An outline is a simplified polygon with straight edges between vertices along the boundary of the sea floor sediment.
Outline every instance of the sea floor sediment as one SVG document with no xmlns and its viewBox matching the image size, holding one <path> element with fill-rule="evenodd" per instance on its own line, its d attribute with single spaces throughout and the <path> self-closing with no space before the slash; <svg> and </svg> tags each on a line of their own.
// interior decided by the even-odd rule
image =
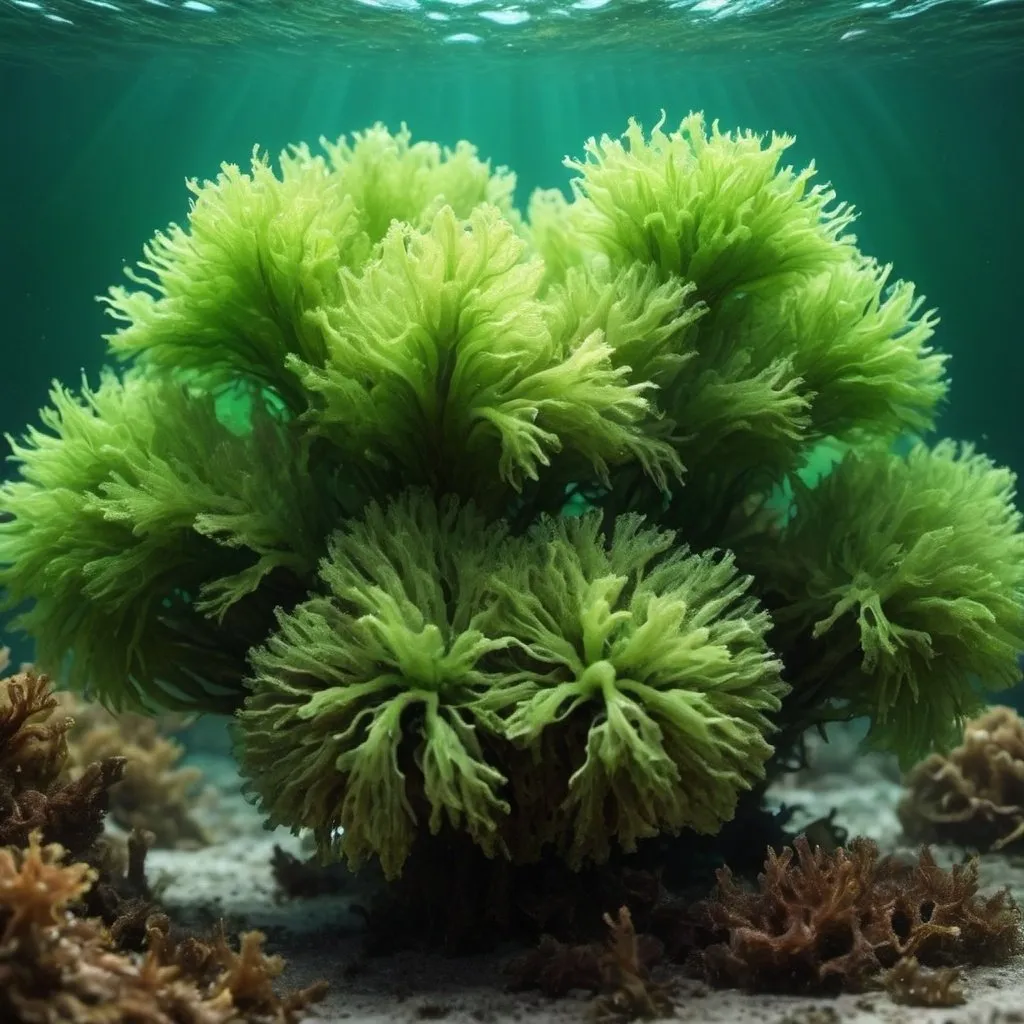
<svg viewBox="0 0 1024 1024">
<path fill-rule="evenodd" d="M 330 984 L 329 996 L 310 1011 L 308 1024 L 390 1024 L 431 1020 L 459 1024 L 569 1024 L 593 1021 L 590 993 L 554 1000 L 535 993 L 509 992 L 502 970 L 510 951 L 462 958 L 412 953 L 366 958 L 360 956 L 362 918 L 350 908 L 364 895 L 354 888 L 306 900 L 283 900 L 276 890 L 270 862 L 275 844 L 297 855 L 303 855 L 299 840 L 284 831 L 268 832 L 238 793 L 230 762 L 210 761 L 204 766 L 219 795 L 207 810 L 219 839 L 204 849 L 184 851 L 153 850 L 148 859 L 150 879 L 162 886 L 162 899 L 175 921 L 202 930 L 223 918 L 229 932 L 255 928 L 267 934 L 269 951 L 284 955 L 288 965 L 280 981 L 287 987 L 302 987 L 324 977 Z M 711 989 L 667 968 L 662 974 L 675 988 L 673 1019 L 704 1024 L 868 1024 L 1024 1024 L 1024 956 L 1004 966 L 964 971 L 965 1006 L 929 1010 L 897 1005 L 883 992 L 833 998 L 777 997 Z M 772 801 L 798 807 L 796 826 L 836 811 L 835 822 L 853 835 L 870 835 L 885 852 L 913 850 L 902 841 L 895 809 L 901 787 L 895 780 L 869 765 L 785 782 L 771 791 Z M 980 857 L 980 875 L 985 890 L 1007 886 L 1024 906 L 1024 858 L 990 854 Z M 937 860 L 946 866 L 964 858 L 963 849 L 936 847 Z"/>
</svg>

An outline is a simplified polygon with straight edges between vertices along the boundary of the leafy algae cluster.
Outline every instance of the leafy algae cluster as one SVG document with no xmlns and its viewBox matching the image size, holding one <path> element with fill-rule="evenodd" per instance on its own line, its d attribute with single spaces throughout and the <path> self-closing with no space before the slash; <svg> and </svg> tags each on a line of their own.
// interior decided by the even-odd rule
<svg viewBox="0 0 1024 1024">
<path fill-rule="evenodd" d="M 945 359 L 930 346 L 937 320 L 911 286 L 856 248 L 852 211 L 804 170 L 782 164 L 790 137 L 721 132 L 694 113 L 675 131 L 631 125 L 621 139 L 590 139 L 573 170 L 572 193 L 537 192 L 523 215 L 513 205 L 514 176 L 483 161 L 467 142 L 448 150 L 376 127 L 313 152 L 303 145 L 196 184 L 187 224 L 156 233 L 127 286 L 103 298 L 119 326 L 107 339 L 115 368 L 76 391 L 55 383 L 41 423 L 12 445 L 19 474 L 0 488 L 0 579 L 41 664 L 113 706 L 234 712 L 238 755 L 250 792 L 271 823 L 313 829 L 322 850 L 399 875 L 418 834 L 467 834 L 486 854 L 526 864 L 552 849 L 573 867 L 660 833 L 715 832 L 809 725 L 866 714 L 874 743 L 910 760 L 956 736 L 989 689 L 1015 682 L 1024 641 L 1024 544 L 1013 476 L 967 445 L 923 443 L 946 392 Z"/>
</svg>

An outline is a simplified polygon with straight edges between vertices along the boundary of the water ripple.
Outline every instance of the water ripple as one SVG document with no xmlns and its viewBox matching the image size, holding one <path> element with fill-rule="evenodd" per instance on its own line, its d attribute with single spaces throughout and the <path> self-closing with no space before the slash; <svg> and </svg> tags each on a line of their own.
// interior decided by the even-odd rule
<svg viewBox="0 0 1024 1024">
<path fill-rule="evenodd" d="M 529 53 L 594 51 L 606 48 L 695 53 L 827 52 L 854 48 L 865 54 L 902 58 L 947 43 L 972 46 L 975 57 L 1018 59 L 1024 42 L 1024 0 L 655 0 L 291 0 L 0 0 L 0 56 L 7 60 L 37 56 L 95 59 L 127 48 L 133 52 L 150 46 L 195 51 L 257 45 L 286 52 L 316 48 L 343 53 L 439 51 L 472 43 L 484 50 Z"/>
</svg>

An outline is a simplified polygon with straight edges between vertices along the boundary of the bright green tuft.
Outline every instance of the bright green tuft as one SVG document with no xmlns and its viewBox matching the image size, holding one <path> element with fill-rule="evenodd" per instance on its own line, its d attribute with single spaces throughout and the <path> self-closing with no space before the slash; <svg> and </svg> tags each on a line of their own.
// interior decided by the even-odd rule
<svg viewBox="0 0 1024 1024">
<path fill-rule="evenodd" d="M 339 293 L 338 268 L 361 265 L 371 253 L 371 241 L 360 224 L 359 210 L 338 179 L 328 174 L 322 162 L 303 153 L 281 156 L 281 177 L 276 176 L 268 160 L 254 152 L 249 173 L 226 163 L 215 181 L 187 183 L 194 197 L 186 229 L 174 224 L 147 243 L 138 273 L 129 267 L 128 277 L 142 289 L 113 288 L 104 300 L 112 317 L 124 325 L 107 338 L 112 352 L 122 359 L 139 357 L 164 371 L 191 371 L 201 374 L 210 388 L 232 383 L 241 378 L 275 390 L 296 413 L 306 405 L 296 382 L 283 363 L 290 352 L 318 365 L 324 358 L 322 337 L 304 321 L 304 312 L 337 300 Z"/>
<path fill-rule="evenodd" d="M 588 724 L 579 763 L 564 766 L 571 776 L 563 809 L 571 836 L 566 855 L 570 863 L 607 859 L 612 838 L 629 851 L 642 838 L 686 828 L 712 833 L 732 817 L 738 795 L 762 775 L 771 749 L 769 715 L 777 711 L 786 688 L 779 678 L 780 665 L 764 642 L 770 619 L 749 594 L 750 578 L 737 574 L 731 555 L 693 554 L 674 544 L 673 534 L 643 528 L 640 516 L 620 517 L 609 543 L 600 533 L 600 516 L 592 513 L 578 518 L 545 521 L 533 529 L 519 556 L 498 572 L 494 583 L 504 597 L 496 615 L 526 659 L 535 689 L 506 720 L 506 735 L 526 747 L 538 747 L 544 733 L 580 718 Z"/>
<path fill-rule="evenodd" d="M 479 207 L 463 223 L 447 205 L 437 213 L 426 232 L 395 224 L 383 241 L 380 256 L 361 275 L 344 274 L 344 301 L 314 316 L 324 335 L 327 357 L 323 368 L 293 358 L 288 363 L 316 399 L 309 418 L 351 465 L 367 465 L 366 472 L 474 500 L 490 511 L 501 513 L 525 481 L 535 481 L 556 453 L 575 457 L 578 470 L 607 480 L 608 465 L 638 459 L 664 488 L 676 462 L 669 446 L 647 436 L 639 425 L 652 414 L 645 396 L 651 384 L 626 382 L 627 368 L 613 366 L 611 349 L 598 330 L 570 339 L 553 337 L 536 294 L 543 267 L 537 260 L 524 260 L 524 242 L 495 207 Z"/>
<path fill-rule="evenodd" d="M 531 240 L 547 261 L 552 304 L 579 308 L 580 283 L 572 275 L 593 275 L 614 291 L 619 275 L 642 267 L 667 284 L 686 288 L 691 327 L 667 346 L 678 368 L 653 400 L 673 429 L 678 455 L 699 487 L 709 478 L 730 479 L 749 472 L 774 481 L 797 467 L 807 447 L 827 437 L 893 440 L 902 433 L 928 430 L 946 390 L 944 358 L 927 347 L 937 321 L 906 282 L 889 283 L 891 269 L 861 255 L 849 230 L 855 215 L 827 186 L 813 185 L 814 164 L 798 172 L 780 163 L 791 137 L 721 132 L 716 123 L 708 133 L 702 115 L 690 114 L 677 131 L 665 132 L 660 123 L 648 135 L 633 121 L 622 139 L 590 139 L 584 159 L 566 161 L 575 172 L 572 203 L 546 192 L 534 198 Z M 634 379 L 645 379 L 649 364 L 640 362 Z"/>
<path fill-rule="evenodd" d="M 677 381 L 695 355 L 693 341 L 697 326 L 708 308 L 702 303 L 692 301 L 694 286 L 678 278 L 661 281 L 654 268 L 637 263 L 617 272 L 603 266 L 588 271 L 580 267 L 570 268 L 562 281 L 549 294 L 545 312 L 553 334 L 565 347 L 574 348 L 584 339 L 599 331 L 610 349 L 613 366 L 627 368 L 632 379 L 652 382 L 662 392 L 672 394 Z"/>
<path fill-rule="evenodd" d="M 505 534 L 474 510 L 446 500 L 439 509 L 425 493 L 411 493 L 384 508 L 371 503 L 364 519 L 335 534 L 320 571 L 326 592 L 279 616 L 278 631 L 253 656 L 252 694 L 240 714 L 242 767 L 270 823 L 312 828 L 322 850 L 337 849 L 354 867 L 376 854 L 389 878 L 398 875 L 420 827 L 437 834 L 444 822 L 467 831 L 489 855 L 500 847 L 499 825 L 509 810 L 500 793 L 505 777 L 485 760 L 481 735 L 498 729 L 495 716 L 476 707 L 481 695 L 499 688 L 513 702 L 518 692 L 505 674 L 496 674 L 485 659 L 509 641 L 487 635 L 481 624 L 487 613 L 490 574 L 501 560 Z"/>
<path fill-rule="evenodd" d="M 1011 685 L 1019 679 L 1017 656 L 1024 647 L 1024 536 L 1014 500 L 1015 476 L 966 446 L 945 441 L 930 449 L 918 443 L 905 458 L 878 449 L 850 453 L 813 488 L 796 481 L 791 523 L 779 542 L 766 546 L 757 559 L 758 578 L 764 581 L 785 647 L 804 674 L 793 680 L 796 695 L 811 684 L 826 685 L 829 699 L 845 702 L 849 714 L 870 716 L 874 745 L 897 752 L 907 766 L 935 745 L 944 746 L 958 741 L 964 721 L 983 706 L 983 691 Z"/>
<path fill-rule="evenodd" d="M 226 163 L 215 181 L 187 183 L 194 197 L 186 229 L 173 224 L 147 244 L 138 272 L 129 268 L 128 277 L 143 290 L 114 287 L 104 299 L 112 316 L 125 325 L 108 338 L 112 352 L 122 358 L 140 357 L 166 370 L 191 370 L 203 374 L 211 387 L 244 379 L 275 390 L 295 413 L 305 408 L 305 397 L 284 364 L 289 354 L 318 367 L 325 359 L 323 336 L 304 314 L 339 303 L 341 296 L 340 268 L 361 269 L 394 220 L 427 226 L 440 206 L 448 204 L 463 218 L 481 203 L 496 204 L 510 216 L 514 177 L 502 168 L 493 173 L 466 141 L 447 151 L 430 142 L 412 143 L 407 128 L 393 136 L 380 124 L 348 141 L 320 141 L 329 156 L 313 156 L 305 145 L 292 147 L 279 156 L 280 176 L 255 148 L 248 174 Z"/>
<path fill-rule="evenodd" d="M 430 141 L 414 141 L 406 125 L 393 135 L 380 123 L 365 131 L 353 133 L 351 143 L 343 136 L 335 144 L 321 137 L 320 142 L 327 154 L 331 171 L 340 178 L 344 190 L 354 201 L 363 228 L 373 242 L 383 239 L 394 219 L 426 230 L 442 205 L 450 206 L 459 218 L 466 218 L 479 205 L 494 205 L 510 220 L 518 221 L 518 214 L 512 202 L 516 176 L 503 166 L 492 170 L 489 162 L 479 159 L 477 147 L 462 139 L 451 149 Z M 306 150 L 299 146 L 296 152 L 305 157 Z"/>
<path fill-rule="evenodd" d="M 51 392 L 52 407 L 42 412 L 43 429 L 31 428 L 24 443 L 9 439 L 21 476 L 0 486 L 0 504 L 15 517 L 0 525 L 0 580 L 8 607 L 33 597 L 35 602 L 14 621 L 37 639 L 36 663 L 79 689 L 92 688 L 113 707 L 155 705 L 230 710 L 240 701 L 246 642 L 259 637 L 260 619 L 251 635 L 244 610 L 233 615 L 233 635 L 223 635 L 216 624 L 261 588 L 272 574 L 281 572 L 300 580 L 313 575 L 331 502 L 321 474 L 311 471 L 301 439 L 254 395 L 250 401 L 250 431 L 241 437 L 220 424 L 212 396 L 133 373 L 122 380 L 106 372 L 95 391 L 84 384 L 81 399 L 56 383 Z"/>
<path fill-rule="evenodd" d="M 638 123 L 632 120 L 622 139 L 591 138 L 585 146 L 585 159 L 565 162 L 581 176 L 573 180 L 573 192 L 582 203 L 572 222 L 593 247 L 621 266 L 637 261 L 657 267 L 663 277 L 676 276 L 695 283 L 702 298 L 712 304 L 734 292 L 776 288 L 780 281 L 842 263 L 855 253 L 853 238 L 845 233 L 854 216 L 847 204 L 834 205 L 834 193 L 826 186 L 812 186 L 813 164 L 801 171 L 779 167 L 782 155 L 794 140 L 789 136 L 773 134 L 766 146 L 755 132 L 721 133 L 716 122 L 708 134 L 702 114 L 690 114 L 676 131 L 665 133 L 660 122 L 647 137 Z"/>
</svg>

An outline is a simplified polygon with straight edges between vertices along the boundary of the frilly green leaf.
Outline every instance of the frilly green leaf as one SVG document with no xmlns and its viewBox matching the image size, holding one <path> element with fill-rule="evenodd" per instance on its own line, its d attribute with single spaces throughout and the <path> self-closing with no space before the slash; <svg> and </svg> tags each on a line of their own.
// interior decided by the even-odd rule
<svg viewBox="0 0 1024 1024">
<path fill-rule="evenodd" d="M 506 718 L 506 736 L 527 747 L 535 746 L 545 732 L 578 715 L 590 723 L 581 763 L 574 765 L 563 808 L 572 836 L 566 855 L 571 863 L 607 858 L 612 838 L 629 851 L 642 838 L 687 827 L 712 833 L 731 817 L 739 793 L 761 777 L 771 749 L 766 739 L 785 688 L 779 677 L 780 665 L 765 644 L 769 618 L 748 593 L 751 580 L 737 573 L 731 556 L 714 553 L 694 554 L 673 545 L 673 534 L 643 528 L 640 516 L 621 517 L 608 544 L 600 533 L 600 515 L 590 514 L 576 519 L 545 521 L 534 529 L 518 556 L 496 574 L 495 585 L 504 597 L 495 614 L 516 643 L 504 655 L 525 657 L 535 688 Z"/>
<path fill-rule="evenodd" d="M 111 351 L 121 359 L 138 358 L 165 371 L 190 371 L 202 375 L 210 388 L 244 379 L 272 389 L 297 413 L 306 403 L 284 360 L 291 352 L 318 366 L 324 358 L 322 337 L 303 320 L 303 312 L 338 300 L 340 266 L 359 266 L 371 255 L 371 241 L 361 225 L 359 210 L 338 177 L 328 174 L 322 160 L 310 158 L 307 153 L 282 154 L 279 178 L 266 158 L 254 150 L 249 173 L 226 163 L 215 181 L 187 183 L 194 197 L 186 229 L 174 224 L 147 243 L 137 271 L 129 268 L 128 277 L 141 289 L 113 288 L 103 299 L 111 316 L 123 326 L 107 338 Z"/>
<path fill-rule="evenodd" d="M 450 206 L 460 218 L 466 218 L 477 205 L 496 206 L 508 220 L 518 222 L 518 214 L 513 204 L 516 175 L 504 167 L 492 168 L 489 161 L 481 160 L 476 146 L 462 139 L 452 149 L 424 140 L 414 142 L 405 123 L 394 135 L 380 122 L 365 131 L 353 133 L 351 142 L 343 136 L 333 143 L 321 137 L 331 171 L 338 176 L 347 195 L 351 196 L 359 212 L 362 228 L 373 242 L 381 241 L 395 219 L 426 230 L 441 206 Z M 300 147 L 296 151 L 305 156 L 305 150 Z"/>
<path fill-rule="evenodd" d="M 1014 498 L 1016 478 L 967 446 L 944 441 L 931 448 L 918 443 L 905 458 L 880 449 L 851 452 L 813 488 L 796 480 L 790 522 L 781 538 L 760 550 L 751 561 L 779 624 L 783 652 L 799 650 L 800 677 L 793 680 L 796 693 L 826 681 L 830 699 L 845 702 L 847 714 L 870 716 L 873 744 L 897 752 L 906 766 L 932 748 L 958 742 L 964 721 L 981 708 L 983 691 L 1013 684 L 1020 676 L 1017 658 L 1024 645 L 1024 536 Z"/>
<path fill-rule="evenodd" d="M 406 485 L 428 486 L 436 493 L 454 493 L 500 515 L 525 481 L 536 479 L 555 453 L 574 454 L 582 471 L 607 479 L 608 465 L 637 459 L 663 488 L 678 465 L 669 446 L 643 432 L 643 421 L 650 416 L 649 382 L 628 383 L 627 368 L 613 365 L 612 350 L 598 331 L 572 341 L 553 337 L 536 293 L 543 266 L 524 257 L 525 243 L 495 207 L 478 207 L 464 222 L 446 205 L 424 233 L 396 223 L 382 242 L 380 255 L 362 275 L 344 274 L 345 301 L 311 315 L 324 334 L 327 357 L 323 368 L 291 358 L 288 364 L 317 399 L 308 418 L 352 464 L 364 462 Z"/>
<path fill-rule="evenodd" d="M 293 146 L 279 155 L 280 175 L 255 147 L 248 172 L 225 163 L 215 181 L 187 182 L 194 199 L 186 228 L 173 224 L 149 241 L 137 269 L 128 268 L 128 277 L 142 289 L 113 288 L 102 300 L 121 327 L 106 340 L 118 358 L 140 358 L 165 370 L 198 372 L 214 387 L 244 379 L 276 391 L 294 413 L 304 410 L 307 399 L 284 364 L 289 354 L 315 367 L 324 364 L 323 335 L 304 315 L 311 310 L 333 306 L 341 300 L 340 268 L 361 269 L 394 220 L 427 226 L 441 205 L 449 205 L 464 217 L 479 203 L 497 204 L 511 219 L 515 177 L 501 167 L 494 172 L 467 141 L 445 150 L 431 142 L 413 142 L 405 126 L 394 136 L 380 123 L 348 140 L 320 141 L 328 156 L 313 155 L 306 145 Z"/>
<path fill-rule="evenodd" d="M 483 744 L 500 729 L 495 713 L 477 706 L 480 695 L 500 687 L 512 703 L 519 694 L 513 678 L 494 670 L 487 657 L 509 643 L 485 629 L 490 576 L 503 557 L 505 531 L 488 523 L 476 509 L 447 500 L 439 507 L 423 492 L 409 492 L 385 508 L 372 502 L 364 517 L 333 536 L 320 576 L 328 591 L 279 616 L 278 630 L 253 655 L 252 693 L 240 714 L 242 767 L 269 821 L 313 829 L 323 850 L 337 849 L 355 866 L 375 854 L 388 877 L 398 874 L 422 822 L 436 833 L 445 821 L 465 831 L 490 855 L 502 848 L 499 827 L 509 809 L 500 792 L 505 776 L 486 761 Z"/>
<path fill-rule="evenodd" d="M 84 382 L 81 399 L 55 383 L 40 428 L 30 428 L 24 443 L 9 439 L 21 476 L 0 486 L 0 501 L 14 519 L 0 525 L 0 580 L 9 606 L 35 599 L 14 623 L 37 638 L 36 662 L 78 689 L 93 688 L 111 707 L 157 705 L 230 711 L 240 700 L 246 647 L 257 638 L 269 608 L 257 613 L 249 599 L 276 572 L 303 585 L 314 576 L 327 520 L 333 513 L 330 481 L 311 469 L 301 436 L 254 397 L 250 432 L 242 437 L 220 424 L 212 396 L 133 373 L 122 380 L 107 371 L 95 390 Z M 217 624 L 234 608 L 231 640 Z"/>
<path fill-rule="evenodd" d="M 861 255 L 849 230 L 855 215 L 851 207 L 836 203 L 831 187 L 812 184 L 814 165 L 799 171 L 780 163 L 793 138 L 707 130 L 702 114 L 690 114 L 676 131 L 666 132 L 660 123 L 648 134 L 632 120 L 622 139 L 590 139 L 583 159 L 566 161 L 575 172 L 572 203 L 547 192 L 534 199 L 533 244 L 549 259 L 550 299 L 557 306 L 580 308 L 581 282 L 634 273 L 635 294 L 651 294 L 650 318 L 660 305 L 636 267 L 644 268 L 665 288 L 684 292 L 692 314 L 682 337 L 661 351 L 675 354 L 674 373 L 660 380 L 634 344 L 629 356 L 633 380 L 658 380 L 661 389 L 650 398 L 664 418 L 658 430 L 675 439 L 677 455 L 699 487 L 712 478 L 728 481 L 750 474 L 778 482 L 799 464 L 808 447 L 828 436 L 842 440 L 869 436 L 892 440 L 902 433 L 929 430 L 945 393 L 944 358 L 928 347 L 937 319 L 906 282 L 888 283 L 891 270 Z M 606 283 L 603 305 L 607 306 L 617 288 Z M 692 501 L 707 504 L 707 495 L 694 494 Z M 648 333 L 648 352 L 658 332 Z"/>
<path fill-rule="evenodd" d="M 621 140 L 605 136 L 587 141 L 584 160 L 567 159 L 566 165 L 580 174 L 571 184 L 580 206 L 572 218 L 582 236 L 621 267 L 637 262 L 656 266 L 664 278 L 676 276 L 696 284 L 699 297 L 711 305 L 733 293 L 778 288 L 779 281 L 844 262 L 855 252 L 853 237 L 845 233 L 853 219 L 853 210 L 845 204 L 834 204 L 835 194 L 828 186 L 810 185 L 815 173 L 813 164 L 799 172 L 779 164 L 794 138 L 774 133 L 767 143 L 754 132 L 721 132 L 716 121 L 708 134 L 702 113 L 686 117 L 677 131 L 663 132 L 663 119 L 647 136 L 633 119 Z"/>
</svg>

